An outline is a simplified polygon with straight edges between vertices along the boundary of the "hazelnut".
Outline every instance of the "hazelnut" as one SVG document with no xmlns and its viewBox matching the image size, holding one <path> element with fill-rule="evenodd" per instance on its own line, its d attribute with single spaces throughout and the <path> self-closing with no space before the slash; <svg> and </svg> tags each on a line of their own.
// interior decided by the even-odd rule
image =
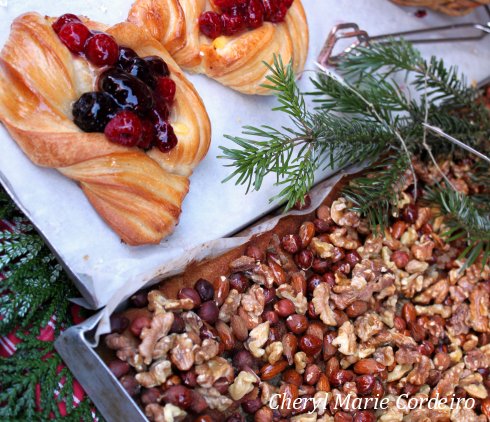
<svg viewBox="0 0 490 422">
<path fill-rule="evenodd" d="M 262 407 L 262 403 L 260 398 L 255 398 L 257 399 L 252 399 L 243 401 L 241 405 L 244 412 L 250 414 L 254 414 Z"/>
<path fill-rule="evenodd" d="M 308 290 L 311 294 L 315 290 L 317 286 L 324 282 L 324 278 L 320 275 L 316 274 L 314 274 L 310 276 L 307 281 Z"/>
<path fill-rule="evenodd" d="M 128 394 L 132 397 L 133 397 L 138 394 L 141 388 L 140 384 L 137 381 L 134 376 L 130 375 L 126 375 L 121 378 L 120 377 L 120 382 Z"/>
<path fill-rule="evenodd" d="M 331 287 L 333 287 L 335 284 L 335 276 L 332 272 L 328 272 L 323 275 L 323 280 Z"/>
<path fill-rule="evenodd" d="M 142 316 L 135 318 L 131 323 L 130 327 L 130 331 L 137 337 L 139 337 L 141 333 L 144 328 L 149 328 L 151 325 L 151 318 L 147 316 Z"/>
<path fill-rule="evenodd" d="M 317 274 L 321 275 L 324 274 L 329 270 L 330 266 L 330 262 L 326 260 L 319 258 L 314 258 L 311 269 Z"/>
<path fill-rule="evenodd" d="M 214 288 L 212 284 L 208 281 L 204 279 L 200 278 L 195 284 L 194 287 L 203 302 L 210 301 L 214 298 Z"/>
<path fill-rule="evenodd" d="M 275 288 L 264 288 L 263 290 L 265 302 L 265 304 L 269 304 L 273 302 L 277 297 Z"/>
<path fill-rule="evenodd" d="M 282 375 L 282 380 L 287 383 L 296 385 L 299 387 L 301 386 L 303 382 L 303 376 L 293 369 L 287 369 Z"/>
<path fill-rule="evenodd" d="M 369 307 L 367 303 L 367 302 L 362 301 L 358 300 L 348 306 L 345 310 L 347 316 L 351 318 L 355 318 L 365 313 Z"/>
<path fill-rule="evenodd" d="M 320 379 L 321 371 L 317 364 L 309 364 L 305 369 L 304 375 L 303 375 L 305 383 L 311 386 L 315 385 L 318 381 Z"/>
<path fill-rule="evenodd" d="M 290 235 L 285 235 L 281 240 L 281 245 L 284 250 L 285 251 L 291 254 L 295 254 L 296 253 L 300 250 L 301 246 L 301 241 L 300 236 L 292 234 L 288 234 Z"/>
<path fill-rule="evenodd" d="M 295 308 L 294 304 L 291 300 L 287 299 L 280 299 L 274 306 L 274 308 L 278 315 L 285 318 L 294 313 L 295 313 Z"/>
<path fill-rule="evenodd" d="M 120 378 L 125 375 L 130 371 L 130 365 L 126 362 L 119 359 L 112 360 L 114 361 L 109 362 L 108 366 L 110 370 L 114 375 L 116 378 Z"/>
<path fill-rule="evenodd" d="M 254 422 L 272 422 L 273 420 L 273 412 L 271 408 L 266 406 L 263 406 L 255 413 L 254 418 Z"/>
<path fill-rule="evenodd" d="M 416 205 L 412 204 L 408 204 L 402 211 L 401 217 L 406 223 L 413 224 L 416 222 L 418 215 L 418 209 Z"/>
<path fill-rule="evenodd" d="M 356 413 L 354 417 L 354 422 L 375 422 L 376 418 L 375 414 L 371 411 L 367 410 L 361 410 L 357 412 Z"/>
<path fill-rule="evenodd" d="M 313 258 L 314 258 L 312 251 L 307 249 L 305 249 L 294 255 L 294 256 L 296 264 L 303 270 L 308 270 L 311 266 L 313 262 Z"/>
<path fill-rule="evenodd" d="M 198 315 L 202 320 L 207 322 L 210 324 L 215 324 L 218 319 L 219 315 L 219 309 L 215 302 L 213 300 L 209 300 L 209 301 L 202 303 L 198 310 Z"/>
<path fill-rule="evenodd" d="M 253 368 L 255 363 L 255 359 L 254 358 L 250 352 L 246 350 L 241 350 L 234 355 L 232 361 L 234 366 L 239 372 L 245 370 L 249 368 Z"/>
<path fill-rule="evenodd" d="M 262 316 L 263 322 L 268 321 L 273 325 L 277 324 L 279 322 L 279 318 L 278 313 L 272 310 L 268 310 L 263 313 Z"/>
<path fill-rule="evenodd" d="M 160 389 L 153 387 L 154 388 L 145 389 L 141 394 L 141 401 L 143 405 L 147 405 L 152 403 L 156 403 L 161 399 L 162 393 Z"/>
<path fill-rule="evenodd" d="M 182 381 L 185 386 L 190 387 L 192 388 L 197 386 L 197 375 L 194 369 L 185 372 L 183 372 L 180 374 Z"/>
<path fill-rule="evenodd" d="M 307 356 L 312 356 L 321 351 L 323 344 L 322 340 L 315 336 L 311 335 L 306 335 L 301 338 L 299 342 L 299 346 L 302 351 L 306 353 Z"/>
<path fill-rule="evenodd" d="M 193 288 L 184 287 L 179 291 L 178 295 L 178 299 L 190 299 L 193 303 L 195 308 L 199 307 L 201 304 L 201 299 L 197 291 Z"/>
<path fill-rule="evenodd" d="M 381 372 L 385 369 L 385 366 L 379 363 L 375 360 L 371 358 L 368 358 L 359 360 L 355 363 L 353 369 L 356 374 L 365 375 L 373 374 Z"/>
<path fill-rule="evenodd" d="M 229 280 L 230 285 L 231 289 L 235 289 L 236 290 L 240 293 L 245 293 L 249 287 L 250 284 L 248 278 L 242 273 L 234 273 L 230 275 Z"/>
<path fill-rule="evenodd" d="M 320 219 L 314 219 L 313 222 L 315 229 L 316 232 L 320 234 L 327 233 L 329 232 L 331 228 L 331 224 L 328 222 L 324 220 Z"/>
<path fill-rule="evenodd" d="M 163 392 L 162 399 L 165 403 L 170 403 L 183 409 L 187 409 L 191 406 L 193 397 L 192 390 L 184 386 L 180 385 L 176 385 L 170 387 Z"/>
<path fill-rule="evenodd" d="M 174 312 L 174 319 L 171 327 L 169 332 L 170 334 L 175 333 L 179 334 L 184 332 L 185 330 L 185 323 L 183 319 L 179 313 Z"/>
<path fill-rule="evenodd" d="M 339 370 L 332 372 L 332 373 L 329 378 L 329 381 L 332 386 L 337 387 L 342 385 L 346 383 L 346 382 L 350 382 L 354 380 L 355 376 L 353 372 L 349 370 L 339 369 Z"/>
<path fill-rule="evenodd" d="M 345 255 L 345 260 L 350 264 L 351 268 L 355 268 L 354 267 L 357 263 L 361 262 L 361 258 L 358 252 L 354 250 L 349 252 Z"/>
<path fill-rule="evenodd" d="M 339 411 L 335 413 L 334 418 L 334 422 L 353 422 L 353 418 L 352 415 L 346 412 L 342 411 Z"/>
<path fill-rule="evenodd" d="M 407 252 L 398 250 L 398 251 L 393 252 L 390 258 L 393 263 L 398 267 L 396 268 L 402 269 L 406 267 L 409 261 L 410 260 L 409 255 Z"/>
<path fill-rule="evenodd" d="M 294 333 L 295 334 L 301 334 L 305 332 L 307 330 L 308 326 L 308 319 L 307 317 L 303 315 L 294 314 L 290 316 L 286 319 L 286 324 L 290 331 Z"/>
<path fill-rule="evenodd" d="M 120 314 L 115 314 L 111 315 L 110 320 L 111 332 L 120 334 L 126 330 L 129 325 L 130 322 L 128 318 Z"/>
<path fill-rule="evenodd" d="M 252 258 L 257 261 L 262 261 L 266 258 L 264 253 L 258 246 L 254 245 L 250 245 L 246 248 L 245 255 L 246 255 Z"/>
<path fill-rule="evenodd" d="M 370 394 L 372 390 L 374 387 L 375 381 L 375 377 L 372 375 L 368 374 L 366 375 L 362 375 L 356 378 L 356 386 L 359 394 Z"/>
<path fill-rule="evenodd" d="M 142 291 L 137 293 L 130 298 L 130 301 L 133 306 L 138 308 L 142 308 L 147 306 L 148 304 L 148 295 L 146 291 Z"/>
<path fill-rule="evenodd" d="M 315 231 L 316 231 L 314 223 L 308 221 L 303 223 L 300 227 L 299 231 L 299 235 L 300 243 L 303 248 L 305 248 L 310 244 L 312 240 L 315 235 Z"/>
</svg>

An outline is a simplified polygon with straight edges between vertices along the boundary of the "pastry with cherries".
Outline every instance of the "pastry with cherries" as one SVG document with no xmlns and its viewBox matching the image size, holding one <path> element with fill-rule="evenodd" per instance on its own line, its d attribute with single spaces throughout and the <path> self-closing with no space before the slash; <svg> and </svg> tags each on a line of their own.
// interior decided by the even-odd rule
<svg viewBox="0 0 490 422">
<path fill-rule="evenodd" d="M 179 219 L 182 203 L 189 189 L 189 176 L 206 154 L 210 143 L 210 122 L 201 98 L 163 46 L 144 31 L 127 22 L 110 27 L 70 14 L 55 18 L 44 17 L 36 13 L 26 13 L 13 22 L 9 39 L 0 54 L 0 120 L 26 155 L 37 165 L 54 168 L 77 183 L 98 213 L 124 242 L 130 245 L 156 244 L 172 232 Z"/>
<path fill-rule="evenodd" d="M 128 20 L 146 29 L 157 39 L 162 42 L 180 66 L 187 71 L 204 74 L 233 89 L 246 94 L 270 94 L 269 90 L 263 87 L 269 71 L 265 63 L 272 64 L 275 56 L 280 56 L 285 64 L 291 61 L 296 75 L 303 70 L 308 50 L 309 35 L 307 21 L 301 0 L 136 0 L 130 11 Z"/>
</svg>

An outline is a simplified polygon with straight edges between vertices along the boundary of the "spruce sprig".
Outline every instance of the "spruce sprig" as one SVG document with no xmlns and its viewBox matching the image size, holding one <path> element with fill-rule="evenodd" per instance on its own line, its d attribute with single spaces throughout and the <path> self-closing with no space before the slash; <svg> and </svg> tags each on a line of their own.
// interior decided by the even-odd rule
<svg viewBox="0 0 490 422">
<path fill-rule="evenodd" d="M 267 174 L 275 174 L 276 184 L 285 187 L 273 199 L 286 200 L 286 209 L 291 208 L 296 202 L 301 200 L 314 184 L 316 171 L 336 168 L 340 164 L 370 160 L 378 155 L 390 138 L 389 132 L 384 128 L 373 126 L 365 118 L 348 121 L 343 117 L 308 110 L 304 96 L 297 86 L 291 63 L 284 65 L 279 57 L 275 57 L 273 66 L 269 66 L 270 75 L 266 86 L 274 92 L 280 104 L 275 110 L 281 111 L 289 116 L 291 125 L 287 127 L 276 128 L 268 125 L 257 127 L 245 126 L 241 136 L 224 136 L 235 144 L 235 148 L 221 146 L 222 158 L 232 162 L 227 165 L 235 169 L 224 181 L 236 178 L 236 185 L 247 185 L 247 192 L 252 188 L 256 190 L 260 189 Z"/>
<path fill-rule="evenodd" d="M 488 263 L 490 258 L 490 204 L 487 197 L 485 201 L 481 201 L 448 188 L 440 187 L 427 189 L 425 200 L 432 205 L 437 205 L 441 215 L 445 216 L 444 223 L 449 229 L 443 235 L 448 242 L 462 239 L 466 241 L 468 245 L 465 250 L 461 253 L 460 258 L 466 258 L 464 268 L 475 263 L 480 256 L 482 256 L 482 267 Z"/>
</svg>

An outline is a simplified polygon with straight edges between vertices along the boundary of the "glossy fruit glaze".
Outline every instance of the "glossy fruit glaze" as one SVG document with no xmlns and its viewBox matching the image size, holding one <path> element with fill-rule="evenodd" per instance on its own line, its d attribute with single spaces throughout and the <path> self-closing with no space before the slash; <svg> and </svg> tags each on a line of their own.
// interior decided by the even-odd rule
<svg viewBox="0 0 490 422">
<path fill-rule="evenodd" d="M 84 132 L 103 132 L 109 141 L 128 147 L 136 147 L 146 150 L 155 147 L 164 152 L 170 152 L 179 142 L 169 121 L 170 111 L 176 92 L 176 84 L 172 79 L 167 65 L 164 60 L 157 56 L 139 57 L 137 53 L 129 47 L 119 46 L 113 37 L 106 33 L 90 31 L 77 15 L 65 14 L 55 21 L 52 27 L 62 42 L 72 53 L 83 57 L 96 67 L 101 68 L 97 83 L 98 91 L 85 93 L 73 104 L 72 111 L 74 122 Z"/>
</svg>

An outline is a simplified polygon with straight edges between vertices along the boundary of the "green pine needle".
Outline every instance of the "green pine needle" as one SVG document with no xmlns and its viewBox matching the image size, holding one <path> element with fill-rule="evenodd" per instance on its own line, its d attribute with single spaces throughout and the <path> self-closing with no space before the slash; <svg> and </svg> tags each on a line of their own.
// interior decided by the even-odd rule
<svg viewBox="0 0 490 422">
<path fill-rule="evenodd" d="M 436 204 L 440 209 L 440 213 L 445 217 L 444 224 L 449 228 L 443 235 L 449 242 L 461 239 L 465 240 L 468 246 L 459 257 L 467 259 L 463 268 L 474 264 L 481 255 L 482 259 L 482 267 L 488 263 L 490 258 L 490 203 L 487 196 L 485 201 L 476 201 L 471 197 L 447 188 L 440 187 L 428 189 L 424 199 L 431 204 Z"/>
</svg>

